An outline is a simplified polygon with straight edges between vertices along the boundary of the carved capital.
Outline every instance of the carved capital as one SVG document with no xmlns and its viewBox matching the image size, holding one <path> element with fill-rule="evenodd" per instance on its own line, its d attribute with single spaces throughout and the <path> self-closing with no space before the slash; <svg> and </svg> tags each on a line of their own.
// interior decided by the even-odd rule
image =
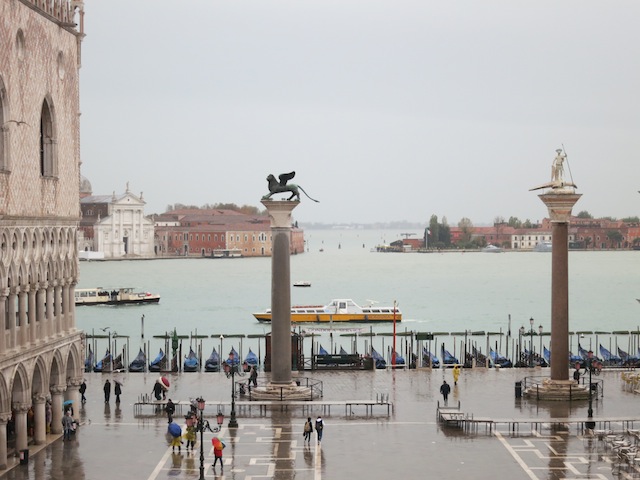
<svg viewBox="0 0 640 480">
<path fill-rule="evenodd" d="M 6 425 L 11 418 L 12 414 L 11 412 L 1 412 L 0 415 L 0 424 L 4 424 Z"/>
<path fill-rule="evenodd" d="M 72 387 L 78 387 L 82 384 L 83 380 L 82 376 L 78 378 L 71 378 L 67 379 L 67 388 Z"/>
<path fill-rule="evenodd" d="M 36 404 L 42 404 L 46 402 L 46 398 L 47 398 L 45 394 L 37 393 L 32 396 L 33 403 Z"/>
<path fill-rule="evenodd" d="M 67 386 L 65 385 L 55 385 L 50 387 L 50 391 L 52 395 L 57 395 L 62 394 L 67 391 Z"/>
<path fill-rule="evenodd" d="M 12 409 L 18 413 L 27 413 L 30 407 L 30 404 L 21 402 L 14 402 L 12 405 Z"/>
<path fill-rule="evenodd" d="M 4 289 L 0 289 L 0 297 L 8 297 L 8 296 L 10 293 L 10 289 L 8 288 L 2 288 Z"/>
</svg>

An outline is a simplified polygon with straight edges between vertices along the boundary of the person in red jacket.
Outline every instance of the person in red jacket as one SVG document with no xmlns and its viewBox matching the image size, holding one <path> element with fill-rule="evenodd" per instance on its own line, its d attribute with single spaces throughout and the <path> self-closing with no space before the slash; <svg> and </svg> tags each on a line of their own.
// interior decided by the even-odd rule
<svg viewBox="0 0 640 480">
<path fill-rule="evenodd" d="M 221 472 L 223 472 L 223 455 L 224 443 L 217 437 L 213 437 L 212 440 L 212 447 L 213 445 L 215 459 L 212 468 L 215 470 L 216 465 L 220 460 Z"/>
</svg>

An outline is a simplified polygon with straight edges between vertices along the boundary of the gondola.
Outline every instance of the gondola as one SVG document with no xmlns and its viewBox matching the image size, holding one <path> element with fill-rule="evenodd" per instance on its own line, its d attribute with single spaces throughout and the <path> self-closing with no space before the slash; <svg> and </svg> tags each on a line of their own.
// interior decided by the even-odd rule
<svg viewBox="0 0 640 480">
<path fill-rule="evenodd" d="M 122 354 L 119 354 L 118 356 L 114 358 L 111 367 L 111 372 L 118 372 L 123 371 L 125 370 L 124 365 L 122 359 Z M 108 370 L 103 369 L 103 372 L 106 372 Z"/>
<path fill-rule="evenodd" d="M 509 368 L 513 367 L 512 361 L 506 357 L 499 354 L 492 349 L 490 349 L 490 356 L 492 364 L 496 367 L 505 368 Z"/>
<path fill-rule="evenodd" d="M 85 360 L 85 372 L 91 372 L 93 367 L 94 359 L 94 355 L 90 345 L 88 347 L 88 354 L 86 359 Z"/>
<path fill-rule="evenodd" d="M 422 352 L 423 356 L 423 365 L 427 366 L 431 366 L 433 368 L 439 368 L 440 366 L 440 362 L 436 355 L 433 354 L 424 347 Z"/>
<path fill-rule="evenodd" d="M 460 363 L 458 359 L 451 354 L 448 350 L 444 349 L 443 350 L 443 363 L 446 365 L 451 365 L 458 364 Z"/>
<path fill-rule="evenodd" d="M 214 346 L 211 354 L 205 363 L 205 372 L 220 372 L 220 358 Z"/>
<path fill-rule="evenodd" d="M 403 357 L 396 352 L 394 352 L 395 361 L 395 365 L 405 365 L 405 361 L 404 357 Z"/>
<path fill-rule="evenodd" d="M 237 352 L 234 347 L 232 347 L 227 360 L 225 362 L 226 364 L 231 365 L 238 365 L 240 362 L 240 358 Z"/>
<path fill-rule="evenodd" d="M 104 371 L 111 371 L 112 356 L 109 351 L 110 350 L 107 350 L 104 357 L 96 363 L 96 364 L 92 370 L 96 373 L 100 373 Z"/>
<path fill-rule="evenodd" d="M 149 364 L 149 372 L 159 372 L 163 370 L 165 365 L 166 357 L 166 356 L 162 349 L 160 349 L 159 352 L 158 356 Z"/>
<path fill-rule="evenodd" d="M 637 366 L 640 362 L 640 358 L 636 356 L 629 355 L 629 354 L 618 347 L 617 350 L 620 357 L 624 366 Z"/>
<path fill-rule="evenodd" d="M 375 368 L 378 369 L 385 369 L 386 367 L 386 362 L 382 356 L 373 348 L 371 348 L 371 356 L 373 359 L 375 363 Z"/>
<path fill-rule="evenodd" d="M 189 353 L 185 358 L 183 365 L 183 372 L 195 372 L 199 371 L 200 367 L 198 357 L 191 347 Z"/>
<path fill-rule="evenodd" d="M 604 365 L 609 366 L 621 366 L 622 362 L 621 357 L 612 354 L 605 348 L 600 344 L 599 349 L 600 354 L 603 360 Z"/>
<path fill-rule="evenodd" d="M 258 365 L 258 358 L 256 354 L 252 352 L 252 351 L 249 347 L 249 351 L 243 363 L 243 368 L 245 372 L 249 372 L 250 371 L 252 367 L 257 367 Z"/>
<path fill-rule="evenodd" d="M 323 345 L 319 345 L 318 355 L 329 355 L 329 353 L 321 346 Z"/>
<path fill-rule="evenodd" d="M 146 356 L 141 347 L 139 352 L 135 359 L 129 364 L 129 372 L 144 372 L 146 365 Z"/>
<path fill-rule="evenodd" d="M 549 363 L 550 365 L 550 351 L 545 347 L 547 346 L 543 346 L 543 354 L 544 358 L 548 365 Z"/>
</svg>

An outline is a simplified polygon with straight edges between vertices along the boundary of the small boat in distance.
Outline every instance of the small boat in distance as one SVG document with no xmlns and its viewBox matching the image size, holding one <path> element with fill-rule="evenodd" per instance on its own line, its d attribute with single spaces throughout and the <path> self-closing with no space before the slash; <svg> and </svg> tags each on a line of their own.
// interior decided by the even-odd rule
<svg viewBox="0 0 640 480">
<path fill-rule="evenodd" d="M 502 253 L 503 251 L 503 249 L 499 247 L 492 244 L 489 244 L 481 250 L 484 253 Z"/>
<path fill-rule="evenodd" d="M 542 241 L 538 243 L 537 243 L 534 248 L 533 250 L 536 252 L 551 252 L 552 250 L 552 242 L 550 241 Z"/>
<path fill-rule="evenodd" d="M 185 358 L 183 365 L 183 372 L 196 372 L 200 370 L 199 360 L 196 354 L 191 347 L 189 353 Z"/>
<path fill-rule="evenodd" d="M 293 286 L 296 287 L 309 287 L 311 286 L 311 282 L 305 281 L 296 281 L 298 282 L 294 282 Z"/>
<path fill-rule="evenodd" d="M 320 305 L 292 306 L 291 311 L 291 322 L 318 322 L 322 323 L 333 322 L 368 322 L 372 323 L 402 321 L 402 314 L 396 306 L 382 307 L 371 304 L 364 306 L 360 306 L 350 299 L 334 299 L 329 304 L 324 306 Z M 268 309 L 263 312 L 253 313 L 254 317 L 260 322 L 267 323 L 271 322 L 271 309 Z"/>
<path fill-rule="evenodd" d="M 133 287 L 121 287 L 110 291 L 101 287 L 96 288 L 84 289 L 75 289 L 75 306 L 88 305 L 113 305 L 136 304 L 158 303 L 160 299 L 160 295 L 147 292 L 135 292 Z"/>
</svg>

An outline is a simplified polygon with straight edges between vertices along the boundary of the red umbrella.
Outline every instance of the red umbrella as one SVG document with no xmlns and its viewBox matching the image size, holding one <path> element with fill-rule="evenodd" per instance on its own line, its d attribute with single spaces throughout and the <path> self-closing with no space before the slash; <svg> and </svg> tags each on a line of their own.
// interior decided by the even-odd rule
<svg viewBox="0 0 640 480">
<path fill-rule="evenodd" d="M 158 382 L 163 389 L 168 390 L 170 385 L 170 383 L 168 379 L 166 377 L 162 376 L 156 381 Z"/>
</svg>

